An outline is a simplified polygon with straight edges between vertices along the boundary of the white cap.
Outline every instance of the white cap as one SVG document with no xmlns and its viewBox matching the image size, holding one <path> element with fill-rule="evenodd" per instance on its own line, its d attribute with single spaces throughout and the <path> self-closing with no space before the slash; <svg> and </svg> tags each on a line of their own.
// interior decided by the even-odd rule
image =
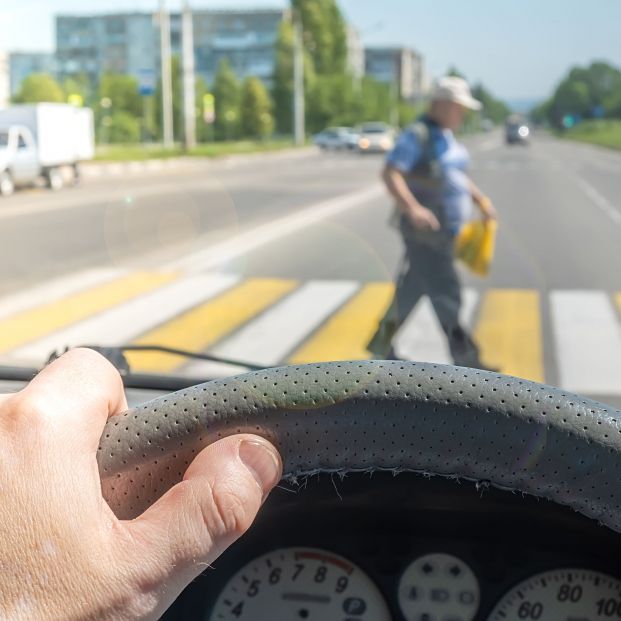
<svg viewBox="0 0 621 621">
<path fill-rule="evenodd" d="M 437 80 L 432 91 L 431 97 L 432 101 L 448 101 L 457 103 L 471 110 L 481 110 L 483 106 L 481 102 L 475 99 L 472 95 L 469 85 L 463 78 L 448 76 Z"/>
</svg>

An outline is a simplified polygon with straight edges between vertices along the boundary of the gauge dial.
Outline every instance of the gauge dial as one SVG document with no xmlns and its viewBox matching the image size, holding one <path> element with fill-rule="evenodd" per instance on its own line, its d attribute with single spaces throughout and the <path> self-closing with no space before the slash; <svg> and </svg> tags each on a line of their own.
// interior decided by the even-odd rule
<svg viewBox="0 0 621 621">
<path fill-rule="evenodd" d="M 383 597 L 369 577 L 358 567 L 344 558 L 330 552 L 316 549 L 288 548 L 269 553 L 250 562 L 232 577 L 221 593 L 209 617 L 210 621 L 235 620 L 270 621 L 278 620 L 361 621 L 390 621 L 391 616 Z"/>
<path fill-rule="evenodd" d="M 555 620 L 562 621 L 568 620 L 591 621 L 621 619 L 621 580 L 594 571 L 579 569 L 560 569 L 536 575 L 519 584 L 506 594 L 496 606 L 487 621 Z"/>
<path fill-rule="evenodd" d="M 473 621 L 479 606 L 479 586 L 478 581 L 472 570 L 464 561 L 452 555 L 437 553 L 420 557 L 411 563 L 402 575 L 399 585 L 399 603 L 406 621 L 433 621 L 437 620 L 460 621 Z"/>
</svg>

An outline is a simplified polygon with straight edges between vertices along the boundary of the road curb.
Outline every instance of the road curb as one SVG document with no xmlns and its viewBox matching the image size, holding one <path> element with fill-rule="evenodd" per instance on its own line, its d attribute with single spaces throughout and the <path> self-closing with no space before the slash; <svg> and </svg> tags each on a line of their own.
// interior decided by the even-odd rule
<svg viewBox="0 0 621 621">
<path fill-rule="evenodd" d="M 260 152 L 211 158 L 205 157 L 180 157 L 164 159 L 157 159 L 140 161 L 89 163 L 82 164 L 81 173 L 84 178 L 96 178 L 148 174 L 160 172 L 210 166 L 221 164 L 228 167 L 250 163 L 259 159 L 264 160 L 295 159 L 302 158 L 316 152 L 316 147 L 303 147 L 276 151 Z"/>
</svg>

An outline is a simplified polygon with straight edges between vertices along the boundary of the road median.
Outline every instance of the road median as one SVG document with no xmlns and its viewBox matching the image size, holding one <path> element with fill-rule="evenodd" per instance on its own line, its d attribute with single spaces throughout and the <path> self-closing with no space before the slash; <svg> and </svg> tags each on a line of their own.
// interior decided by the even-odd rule
<svg viewBox="0 0 621 621">
<path fill-rule="evenodd" d="M 96 159 L 92 162 L 85 162 L 82 167 L 82 173 L 85 178 L 113 177 L 117 176 L 145 174 L 207 166 L 217 163 L 225 162 L 233 164 L 240 164 L 260 158 L 280 159 L 302 157 L 314 152 L 314 146 L 295 147 L 289 142 L 277 142 L 261 144 L 245 143 L 202 145 L 191 153 L 185 153 L 180 149 L 167 150 L 161 149 L 146 149 L 139 147 L 113 147 L 100 150 Z"/>
</svg>

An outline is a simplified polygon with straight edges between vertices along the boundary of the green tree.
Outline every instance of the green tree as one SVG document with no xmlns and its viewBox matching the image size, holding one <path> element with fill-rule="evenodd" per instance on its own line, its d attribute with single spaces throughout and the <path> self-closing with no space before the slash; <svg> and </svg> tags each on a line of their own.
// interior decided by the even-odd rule
<svg viewBox="0 0 621 621">
<path fill-rule="evenodd" d="M 140 118 L 142 114 L 143 104 L 141 97 L 139 93 L 138 82 L 134 77 L 122 74 L 104 73 L 101 78 L 98 92 L 99 102 L 103 99 L 109 99 L 111 103 L 111 109 L 115 112 L 123 111 L 136 118 Z"/>
<path fill-rule="evenodd" d="M 231 140 L 239 137 L 240 123 L 240 103 L 242 94 L 240 83 L 231 66 L 228 59 L 224 58 L 220 63 L 214 80 L 213 91 L 215 99 L 215 134 L 217 139 L 222 140 Z"/>
<path fill-rule="evenodd" d="M 481 84 L 477 84 L 472 90 L 473 96 L 483 104 L 481 115 L 497 124 L 504 122 L 506 118 L 510 115 L 510 109 L 504 102 L 496 98 Z"/>
<path fill-rule="evenodd" d="M 65 97 L 66 102 L 71 95 L 79 95 L 82 99 L 85 105 L 89 107 L 94 107 L 96 104 L 96 93 L 93 89 L 86 74 L 80 74 L 67 78 L 62 82 L 62 87 Z"/>
<path fill-rule="evenodd" d="M 588 83 L 582 80 L 575 80 L 570 77 L 563 81 L 557 89 L 553 97 L 551 112 L 553 119 L 556 124 L 562 124 L 563 119 L 568 115 L 585 117 L 590 115 L 593 107 L 590 90 Z"/>
<path fill-rule="evenodd" d="M 335 0 L 292 0 L 292 8 L 297 12 L 301 19 L 303 27 L 305 49 L 307 49 L 312 57 L 315 69 L 318 75 L 325 75 L 345 72 L 347 64 L 347 39 L 345 21 Z"/>
<path fill-rule="evenodd" d="M 111 113 L 112 115 L 106 118 L 100 127 L 98 132 L 100 142 L 107 143 L 136 143 L 140 141 L 141 124 L 139 119 L 127 112 L 122 110 Z"/>
<path fill-rule="evenodd" d="M 203 97 L 210 91 L 206 82 L 202 77 L 197 77 L 195 86 L 196 100 L 196 130 L 197 142 L 203 143 L 213 139 L 212 126 L 207 124 L 204 119 L 203 110 Z"/>
<path fill-rule="evenodd" d="M 272 134 L 274 127 L 274 121 L 272 113 L 272 103 L 268 92 L 262 82 L 257 77 L 250 77 L 245 80 L 243 84 L 241 98 L 241 128 L 244 136 L 256 139 L 263 139 Z"/>
<path fill-rule="evenodd" d="M 274 102 L 275 119 L 277 131 L 284 134 L 290 134 L 293 130 L 294 60 L 294 42 L 293 29 L 290 22 L 283 21 L 279 28 L 275 51 L 275 69 L 273 79 L 272 97 Z"/>
<path fill-rule="evenodd" d="M 21 104 L 45 102 L 60 103 L 65 102 L 65 95 L 62 88 L 58 83 L 51 75 L 44 73 L 37 73 L 27 76 L 22 82 L 18 92 L 12 100 L 16 103 Z"/>
<path fill-rule="evenodd" d="M 274 101 L 277 132 L 284 134 L 290 134 L 293 130 L 294 64 L 294 40 L 292 24 L 286 21 L 282 21 L 276 43 L 275 60 L 275 70 L 273 78 L 272 97 Z M 308 118 L 313 117 L 311 94 L 316 85 L 317 77 L 314 68 L 313 60 L 309 52 L 305 49 L 304 58 L 304 77 Z"/>
</svg>

